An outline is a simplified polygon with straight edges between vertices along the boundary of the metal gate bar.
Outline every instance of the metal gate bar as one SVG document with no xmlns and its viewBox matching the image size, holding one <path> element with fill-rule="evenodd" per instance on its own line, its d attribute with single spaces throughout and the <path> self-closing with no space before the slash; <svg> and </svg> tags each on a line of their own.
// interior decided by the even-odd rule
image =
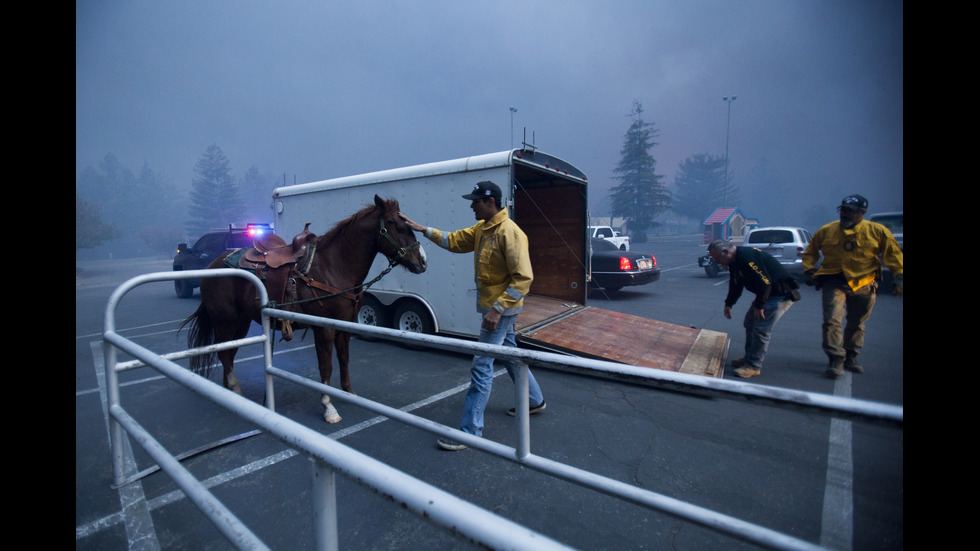
<svg viewBox="0 0 980 551">
<path fill-rule="evenodd" d="M 142 360 L 165 376 L 258 426 L 282 442 L 317 461 L 322 462 L 356 482 L 451 531 L 457 532 L 491 549 L 568 549 L 567 546 L 419 480 L 281 415 L 191 372 L 178 364 L 157 357 L 153 352 L 139 346 L 113 332 L 106 332 L 104 337 L 107 342 Z M 314 490 L 319 496 L 315 513 L 321 521 L 332 522 L 336 511 L 325 511 L 330 503 L 336 504 L 336 497 L 323 497 L 337 488 L 328 477 L 316 476 L 313 483 L 328 485 Z M 126 413 L 119 404 L 110 408 L 111 418 L 122 425 Z M 330 526 L 317 528 L 316 535 L 331 537 L 336 536 L 337 530 Z M 337 542 L 317 540 L 317 549 L 337 549 Z M 147 436 L 140 426 L 126 426 L 127 430 L 134 430 L 139 437 L 137 441 L 142 444 Z M 212 510 L 205 508 L 201 511 L 217 524 L 223 516 L 214 517 Z"/>
</svg>

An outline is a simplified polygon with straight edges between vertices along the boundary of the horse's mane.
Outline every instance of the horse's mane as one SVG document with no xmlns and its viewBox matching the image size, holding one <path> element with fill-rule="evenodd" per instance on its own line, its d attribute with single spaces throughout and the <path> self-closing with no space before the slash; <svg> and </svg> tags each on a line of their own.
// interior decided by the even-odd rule
<svg viewBox="0 0 980 551">
<path fill-rule="evenodd" d="M 340 222 L 330 230 L 317 238 L 316 245 L 317 249 L 328 246 L 335 241 L 344 237 L 348 234 L 351 228 L 354 227 L 363 219 L 374 214 L 379 207 L 373 203 L 366 205 L 360 210 L 344 220 Z M 386 210 L 390 207 L 395 200 L 384 200 Z"/>
</svg>

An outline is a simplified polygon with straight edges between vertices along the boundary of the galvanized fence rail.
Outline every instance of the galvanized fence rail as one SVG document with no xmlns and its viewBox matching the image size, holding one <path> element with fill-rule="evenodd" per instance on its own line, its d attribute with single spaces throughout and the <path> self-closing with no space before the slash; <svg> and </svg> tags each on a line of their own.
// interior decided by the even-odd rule
<svg viewBox="0 0 980 551">
<path fill-rule="evenodd" d="M 164 355 L 149 351 L 116 333 L 115 311 L 125 294 L 142 284 L 186 278 L 241 276 L 256 286 L 263 304 L 268 302 L 263 284 L 254 274 L 234 269 L 151 273 L 129 280 L 116 289 L 107 303 L 103 334 L 114 480 L 116 486 L 127 483 L 123 457 L 124 431 L 140 444 L 234 546 L 243 549 L 266 549 L 266 545 L 247 528 L 145 430 L 127 414 L 120 401 L 118 373 L 146 365 L 257 426 L 313 461 L 314 533 L 316 549 L 338 549 L 336 477 L 337 472 L 397 502 L 425 519 L 491 549 L 567 549 L 563 544 L 445 492 L 352 449 L 324 435 L 275 413 L 274 378 L 286 380 L 439 436 L 446 436 L 482 451 L 590 489 L 686 520 L 744 541 L 774 549 L 820 549 L 814 544 L 751 523 L 532 454 L 528 411 L 528 365 L 592 375 L 661 388 L 818 413 L 834 417 L 903 426 L 903 407 L 885 404 L 649 369 L 534 350 L 516 349 L 449 338 L 386 329 L 267 308 L 263 310 L 262 336 Z M 270 316 L 441 350 L 513 359 L 524 364 L 515 380 L 518 426 L 517 441 L 514 447 L 487 440 L 276 368 L 272 361 Z M 264 407 L 197 375 L 173 361 L 222 349 L 257 344 L 263 344 L 267 403 Z M 137 358 L 128 362 L 117 362 L 117 350 Z"/>
</svg>

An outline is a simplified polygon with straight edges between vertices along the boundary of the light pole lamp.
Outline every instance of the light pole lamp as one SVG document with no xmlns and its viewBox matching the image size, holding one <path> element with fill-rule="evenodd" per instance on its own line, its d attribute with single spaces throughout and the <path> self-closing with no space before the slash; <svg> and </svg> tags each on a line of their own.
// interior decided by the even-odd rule
<svg viewBox="0 0 980 551">
<path fill-rule="evenodd" d="M 514 115 L 517 111 L 517 108 L 510 106 L 509 109 L 511 113 L 511 149 L 513 149 L 513 133 Z"/>
<path fill-rule="evenodd" d="M 725 167 L 725 178 L 723 196 L 723 207 L 727 207 L 727 202 L 729 183 L 729 152 L 730 130 L 730 125 L 731 103 L 737 99 L 737 96 L 734 95 L 730 96 L 724 96 L 723 99 L 728 105 L 728 111 L 726 131 L 726 144 Z"/>
</svg>

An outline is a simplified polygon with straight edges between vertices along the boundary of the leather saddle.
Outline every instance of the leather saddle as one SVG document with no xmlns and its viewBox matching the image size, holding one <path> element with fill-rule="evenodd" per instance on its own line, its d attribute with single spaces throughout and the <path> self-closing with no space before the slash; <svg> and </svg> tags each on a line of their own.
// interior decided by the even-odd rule
<svg viewBox="0 0 980 551">
<path fill-rule="evenodd" d="M 318 237 L 307 229 L 311 223 L 307 223 L 302 231 L 294 237 L 291 243 L 286 243 L 282 237 L 273 233 L 262 235 L 255 239 L 252 247 L 243 254 L 241 263 L 248 262 L 256 264 L 263 264 L 274 270 L 288 264 L 295 264 L 310 254 L 309 244 Z"/>
<path fill-rule="evenodd" d="M 317 236 L 308 230 L 311 223 L 307 223 L 302 231 L 294 237 L 291 243 L 287 243 L 283 238 L 275 234 L 265 234 L 255 239 L 252 247 L 239 256 L 237 264 L 239 268 L 254 271 L 264 282 L 270 300 L 282 309 L 291 309 L 289 303 L 296 300 L 295 281 L 290 276 L 294 270 L 303 275 L 308 271 L 312 262 L 315 248 L 313 244 Z M 292 336 L 292 329 L 289 321 L 282 320 L 281 329 L 285 340 L 290 340 Z"/>
</svg>

